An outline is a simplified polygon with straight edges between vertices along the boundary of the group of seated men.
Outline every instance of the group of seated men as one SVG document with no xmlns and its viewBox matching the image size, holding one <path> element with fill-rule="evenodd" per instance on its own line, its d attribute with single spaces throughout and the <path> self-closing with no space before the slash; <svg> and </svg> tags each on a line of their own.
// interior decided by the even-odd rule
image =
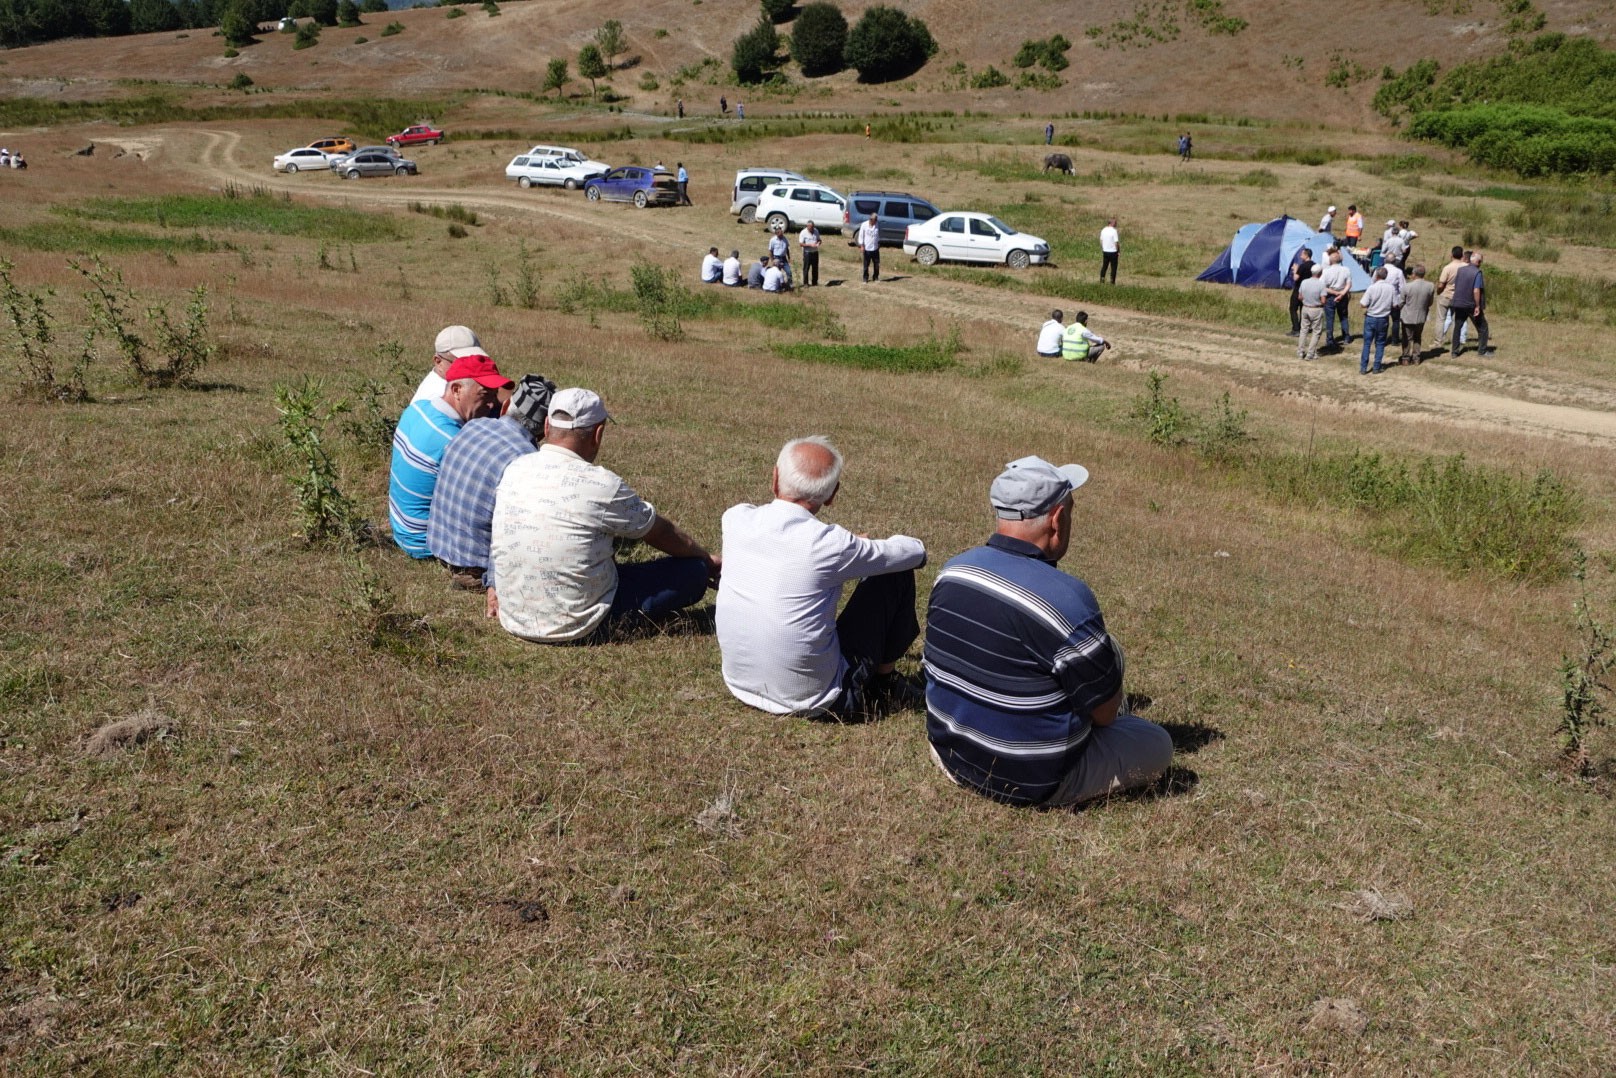
<svg viewBox="0 0 1616 1078">
<path fill-rule="evenodd" d="M 763 253 L 748 269 L 743 271 L 738 249 L 732 249 L 728 259 L 720 259 L 717 246 L 712 246 L 703 258 L 700 273 L 702 283 L 722 285 L 726 287 L 747 287 L 768 292 L 790 291 L 792 284 L 789 257 Z"/>
<path fill-rule="evenodd" d="M 932 758 L 952 782 L 1007 804 L 1066 806 L 1155 781 L 1170 765 L 1173 745 L 1165 729 L 1123 711 L 1123 657 L 1088 586 L 1056 568 L 1070 542 L 1075 491 L 1089 479 L 1085 468 L 1026 457 L 1007 465 L 988 491 L 997 529 L 984 545 L 957 556 L 942 567 L 930 594 L 924 652 L 925 692 L 896 669 L 919 634 L 915 572 L 928 558 L 923 542 L 906 534 L 874 539 L 820 519 L 842 487 L 844 460 L 837 448 L 820 435 L 791 440 L 779 452 L 770 477 L 770 502 L 734 505 L 721 516 L 722 553 L 712 554 L 598 461 L 611 418 L 598 394 L 529 375 L 517 383 L 501 375 L 471 329 L 453 325 L 438 335 L 433 369 L 397 425 L 390 482 L 390 521 L 399 547 L 415 557 L 443 562 L 457 586 L 484 593 L 487 613 L 518 638 L 551 644 L 599 642 L 625 620 L 657 622 L 717 591 L 714 615 L 724 683 L 737 700 L 767 713 L 858 720 L 925 703 Z M 612 548 L 616 538 L 642 539 L 662 557 L 619 563 Z M 839 614 L 837 608 L 848 581 L 856 585 Z"/>
</svg>

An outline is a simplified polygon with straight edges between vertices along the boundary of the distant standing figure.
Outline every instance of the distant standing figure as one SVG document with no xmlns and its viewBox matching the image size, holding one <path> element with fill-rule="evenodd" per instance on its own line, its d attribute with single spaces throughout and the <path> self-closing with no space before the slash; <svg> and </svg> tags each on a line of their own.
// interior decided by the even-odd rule
<svg viewBox="0 0 1616 1078">
<path fill-rule="evenodd" d="M 685 118 L 685 107 L 682 98 L 677 100 L 676 105 L 677 118 L 681 120 Z"/>
<path fill-rule="evenodd" d="M 678 162 L 676 166 L 677 181 L 679 194 L 679 205 L 688 206 L 693 205 L 688 195 L 689 174 L 682 162 Z"/>
<path fill-rule="evenodd" d="M 810 221 L 800 233 L 798 239 L 802 254 L 803 274 L 803 287 L 817 286 L 819 273 L 819 258 L 822 239 L 815 223 Z"/>
<path fill-rule="evenodd" d="M 1387 266 L 1375 269 L 1373 282 L 1362 295 L 1359 304 L 1365 308 L 1360 361 L 1360 375 L 1382 374 L 1384 351 L 1388 335 L 1390 319 L 1396 298 L 1395 290 L 1388 280 Z M 1373 367 L 1370 366 L 1371 349 L 1373 349 Z"/>
<path fill-rule="evenodd" d="M 1300 248 L 1290 267 L 1291 290 L 1290 299 L 1290 313 L 1291 325 L 1290 336 L 1300 336 L 1302 327 L 1300 316 L 1302 308 L 1302 300 L 1299 293 L 1300 287 L 1311 277 L 1314 266 L 1311 249 L 1305 246 Z"/>
<path fill-rule="evenodd" d="M 1460 268 L 1455 276 L 1450 308 L 1454 322 L 1451 354 L 1455 359 L 1460 355 L 1462 343 L 1461 335 L 1467 320 L 1475 323 L 1479 334 L 1476 356 L 1483 358 L 1492 356 L 1495 350 L 1488 346 L 1489 328 L 1485 316 L 1485 284 L 1482 270 L 1483 256 L 1479 251 L 1471 254 L 1468 264 Z"/>
<path fill-rule="evenodd" d="M 864 128 L 864 135 L 867 140 L 871 138 L 872 132 L 871 124 L 867 121 Z"/>
<path fill-rule="evenodd" d="M 745 119 L 745 115 L 744 104 L 740 102 L 736 102 L 736 114 L 738 119 L 743 120 Z"/>
<path fill-rule="evenodd" d="M 1344 229 L 1344 245 L 1349 249 L 1359 249 L 1362 245 L 1361 241 L 1364 228 L 1364 218 L 1356 205 L 1349 205 L 1347 209 L 1347 216 Z"/>
<path fill-rule="evenodd" d="M 1307 361 L 1317 360 L 1320 338 L 1323 332 L 1327 298 L 1324 284 L 1322 280 L 1323 266 L 1310 261 L 1308 277 L 1300 283 L 1297 292 L 1300 310 L 1300 328 L 1298 344 L 1298 358 Z"/>
<path fill-rule="evenodd" d="M 1338 208 L 1331 204 L 1321 219 L 1317 231 L 1320 233 L 1333 234 L 1333 222 Z"/>
<path fill-rule="evenodd" d="M 1054 130 L 1053 122 L 1047 123 L 1044 131 L 1045 137 L 1045 142 L 1046 146 L 1051 145 L 1053 140 Z"/>
<path fill-rule="evenodd" d="M 1062 309 L 1051 310 L 1050 318 L 1040 328 L 1036 348 L 1037 356 L 1044 358 L 1062 358 L 1062 339 L 1065 328 Z"/>
<path fill-rule="evenodd" d="M 1401 319 L 1400 364 L 1415 364 L 1423 361 L 1423 333 L 1435 295 L 1435 286 L 1426 279 L 1426 268 L 1421 264 L 1417 264 L 1411 269 L 1412 276 L 1405 286 Z"/>
<path fill-rule="evenodd" d="M 1116 218 L 1112 217 L 1100 233 L 1100 242 L 1102 253 L 1102 263 L 1100 271 L 1100 281 L 1104 282 L 1108 267 L 1111 275 L 1111 283 L 1115 286 L 1120 250 L 1120 238 L 1116 223 Z"/>
<path fill-rule="evenodd" d="M 867 283 L 872 280 L 879 280 L 880 264 L 880 234 L 877 214 L 872 212 L 865 223 L 860 225 L 857 232 L 856 241 L 862 252 L 862 261 L 863 281 Z"/>
<path fill-rule="evenodd" d="M 1193 142 L 1191 134 L 1185 133 L 1181 139 L 1180 152 L 1181 160 L 1187 162 L 1192 158 L 1193 150 Z"/>
<path fill-rule="evenodd" d="M 720 100 L 720 110 L 722 116 L 727 116 L 728 112 L 728 105 L 727 98 L 721 95 Z"/>
</svg>

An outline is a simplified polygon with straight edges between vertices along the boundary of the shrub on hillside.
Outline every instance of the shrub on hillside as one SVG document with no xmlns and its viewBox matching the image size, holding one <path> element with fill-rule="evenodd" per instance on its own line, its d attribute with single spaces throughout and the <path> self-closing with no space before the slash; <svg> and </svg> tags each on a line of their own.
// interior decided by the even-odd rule
<svg viewBox="0 0 1616 1078">
<path fill-rule="evenodd" d="M 380 37 L 393 36 L 404 31 L 405 27 L 401 22 L 393 21 L 386 25 L 382 31 Z"/>
<path fill-rule="evenodd" d="M 359 6 L 362 13 L 384 13 L 388 11 L 386 0 L 362 0 Z"/>
<path fill-rule="evenodd" d="M 1051 72 L 1059 72 L 1070 65 L 1065 53 L 1071 48 L 1071 42 L 1062 35 L 1058 33 L 1047 39 L 1024 41 L 1013 60 L 1014 66 L 1025 69 L 1038 64 Z"/>
<path fill-rule="evenodd" d="M 1009 85 L 1011 80 L 994 66 L 991 65 L 971 78 L 971 88 L 976 89 L 990 89 Z"/>
<path fill-rule="evenodd" d="M 1616 120 L 1571 115 L 1561 109 L 1521 105 L 1478 105 L 1469 107 L 1417 113 L 1410 126 L 1410 135 L 1462 149 L 1475 161 L 1528 176 L 1587 173 L 1608 174 L 1616 170 Z"/>
<path fill-rule="evenodd" d="M 565 85 L 571 79 L 568 70 L 568 62 L 561 58 L 554 58 L 549 61 L 541 88 L 541 93 L 545 93 L 552 89 L 557 90 L 559 98 Z"/>
<path fill-rule="evenodd" d="M 768 16 L 760 16 L 758 23 L 734 42 L 731 65 L 739 81 L 743 83 L 754 83 L 762 81 L 766 70 L 774 66 L 779 45 L 779 36 Z"/>
<path fill-rule="evenodd" d="M 791 55 L 807 77 L 836 73 L 843 68 L 848 29 L 847 21 L 837 6 L 828 2 L 816 2 L 805 5 L 798 14 L 792 28 L 791 39 Z"/>
<path fill-rule="evenodd" d="M 844 55 L 845 63 L 857 70 L 862 82 L 884 82 L 904 77 L 918 70 L 937 50 L 937 45 L 923 21 L 893 7 L 877 6 L 868 9 L 849 33 Z"/>
<path fill-rule="evenodd" d="M 337 13 L 338 24 L 343 27 L 352 27 L 361 25 L 360 10 L 353 0 L 340 0 Z"/>
<path fill-rule="evenodd" d="M 219 25 L 219 32 L 228 45 L 235 47 L 251 44 L 255 40 L 254 35 L 256 28 L 240 4 L 233 4 L 223 12 Z"/>
<path fill-rule="evenodd" d="M 320 32 L 319 24 L 311 21 L 298 26 L 293 46 L 295 51 L 312 47 L 317 44 Z"/>
<path fill-rule="evenodd" d="M 580 76 L 588 79 L 591 84 L 591 95 L 595 96 L 597 80 L 605 77 L 610 73 L 599 46 L 590 42 L 581 48 L 578 58 L 578 72 Z"/>
</svg>

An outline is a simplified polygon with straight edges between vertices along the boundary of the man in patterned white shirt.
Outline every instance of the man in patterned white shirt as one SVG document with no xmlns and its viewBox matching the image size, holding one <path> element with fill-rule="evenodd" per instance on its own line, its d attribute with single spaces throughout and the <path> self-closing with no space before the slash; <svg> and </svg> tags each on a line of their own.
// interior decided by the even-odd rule
<svg viewBox="0 0 1616 1078">
<path fill-rule="evenodd" d="M 507 467 L 496 491 L 490 550 L 499 621 L 511 634 L 544 644 L 600 640 L 613 624 L 637 614 L 654 621 L 696 603 L 718 578 L 720 561 L 612 473 L 595 463 L 609 416 L 598 394 L 578 387 L 558 391 L 551 400 L 544 443 L 538 452 L 516 458 Z M 618 566 L 613 557 L 614 538 L 640 539 L 669 557 Z"/>
</svg>

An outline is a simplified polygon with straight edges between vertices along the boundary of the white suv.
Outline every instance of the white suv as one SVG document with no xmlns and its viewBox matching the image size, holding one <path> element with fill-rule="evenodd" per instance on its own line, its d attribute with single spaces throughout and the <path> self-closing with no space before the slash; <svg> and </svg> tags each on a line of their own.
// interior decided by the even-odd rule
<svg viewBox="0 0 1616 1078">
<path fill-rule="evenodd" d="M 781 182 L 794 181 L 804 181 L 805 177 L 792 171 L 775 168 L 742 168 L 737 171 L 732 193 L 731 214 L 737 216 L 742 224 L 752 224 L 756 218 L 756 207 L 761 194 L 767 189 Z"/>
<path fill-rule="evenodd" d="M 777 184 L 761 193 L 755 212 L 756 219 L 762 219 L 771 231 L 780 232 L 799 228 L 812 220 L 819 228 L 840 231 L 848 224 L 846 198 L 821 183 L 805 182 Z"/>
</svg>

